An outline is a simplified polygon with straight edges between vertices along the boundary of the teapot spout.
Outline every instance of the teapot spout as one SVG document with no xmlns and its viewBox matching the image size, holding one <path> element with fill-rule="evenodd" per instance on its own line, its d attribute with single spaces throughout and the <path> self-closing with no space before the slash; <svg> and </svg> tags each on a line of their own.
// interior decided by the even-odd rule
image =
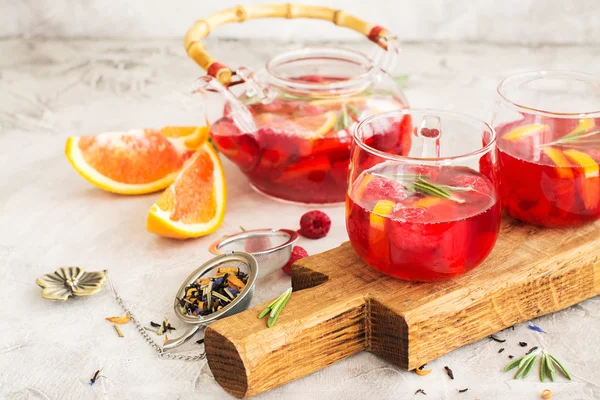
<svg viewBox="0 0 600 400">
<path fill-rule="evenodd" d="M 206 91 L 212 91 L 222 96 L 229 109 L 228 115 L 234 122 L 242 132 L 254 133 L 257 129 L 251 113 L 245 105 L 231 92 L 214 77 L 206 75 L 196 79 L 192 85 L 192 92 L 205 94 Z"/>
</svg>

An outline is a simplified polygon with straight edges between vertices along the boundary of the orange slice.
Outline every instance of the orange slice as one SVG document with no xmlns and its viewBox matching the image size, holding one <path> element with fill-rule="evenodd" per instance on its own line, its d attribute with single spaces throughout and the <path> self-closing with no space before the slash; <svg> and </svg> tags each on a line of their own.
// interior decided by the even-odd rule
<svg viewBox="0 0 600 400">
<path fill-rule="evenodd" d="M 177 142 L 190 149 L 196 149 L 208 139 L 209 131 L 208 127 L 204 126 L 200 127 L 194 126 L 168 126 L 161 129 L 160 133 L 164 136 L 170 139 L 173 144 Z"/>
<path fill-rule="evenodd" d="M 294 121 L 295 124 L 300 126 L 306 130 L 314 132 L 312 136 L 315 138 L 322 136 L 328 133 L 334 126 L 337 120 L 336 112 L 329 111 L 324 114 L 313 116 L 306 116 L 298 118 Z"/>
<path fill-rule="evenodd" d="M 320 106 L 329 109 L 339 109 L 342 104 L 353 104 L 351 105 L 363 104 L 369 100 L 369 96 L 354 96 L 352 97 L 338 97 L 325 99 L 313 100 L 308 103 L 311 105 Z"/>
<path fill-rule="evenodd" d="M 385 220 L 384 216 L 390 215 L 392 211 L 395 204 L 395 202 L 387 200 L 379 200 L 375 205 L 370 215 L 370 221 L 371 227 L 376 228 L 382 230 L 384 227 Z"/>
<path fill-rule="evenodd" d="M 442 198 L 436 197 L 428 196 L 418 199 L 414 204 L 415 207 L 428 208 L 434 206 L 438 204 L 442 201 Z"/>
<path fill-rule="evenodd" d="M 561 150 L 555 148 L 549 147 L 545 147 L 541 149 L 557 166 L 556 170 L 558 174 L 561 178 L 573 179 L 574 177 L 572 169 L 572 165 L 565 156 Z"/>
<path fill-rule="evenodd" d="M 513 129 L 501 137 L 506 140 L 515 141 L 519 139 L 541 132 L 548 127 L 544 124 L 529 124 L 527 125 L 523 125 Z"/>
<path fill-rule="evenodd" d="M 575 149 L 570 149 L 562 151 L 571 161 L 584 168 L 584 174 L 586 178 L 594 178 L 599 176 L 600 172 L 600 167 L 591 156 L 585 153 Z"/>
<path fill-rule="evenodd" d="M 586 209 L 591 210 L 596 210 L 600 205 L 600 167 L 590 155 L 575 149 L 569 149 L 564 151 L 564 154 L 572 161 L 580 166 L 584 168 L 584 176 L 581 185 L 581 196 Z"/>
<path fill-rule="evenodd" d="M 150 193 L 164 189 L 172 183 L 188 158 L 192 157 L 195 149 L 208 138 L 208 127 L 187 128 L 178 132 L 175 126 L 158 131 L 146 129 L 133 131 L 104 133 L 94 136 L 68 137 L 66 144 L 66 156 L 76 171 L 93 185 L 110 192 L 130 195 Z M 180 134 L 177 136 L 166 136 L 160 133 L 164 131 L 170 135 Z"/>
<path fill-rule="evenodd" d="M 594 119 L 589 118 L 591 119 L 579 119 L 577 127 L 572 130 L 564 136 L 568 136 L 578 132 L 585 132 L 595 126 L 595 122 Z"/>
<path fill-rule="evenodd" d="M 161 236 L 179 239 L 195 238 L 214 232 L 222 224 L 226 203 L 226 186 L 222 167 L 217 153 L 210 143 L 204 143 L 186 164 L 170 187 L 166 189 L 149 211 L 147 218 L 147 230 Z"/>
</svg>

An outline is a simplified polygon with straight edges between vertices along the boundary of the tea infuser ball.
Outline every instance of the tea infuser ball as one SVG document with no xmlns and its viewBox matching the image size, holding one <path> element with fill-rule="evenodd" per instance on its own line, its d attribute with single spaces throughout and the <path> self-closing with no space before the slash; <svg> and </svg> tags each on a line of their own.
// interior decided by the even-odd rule
<svg viewBox="0 0 600 400">
<path fill-rule="evenodd" d="M 237 251 L 233 251 L 218 256 L 208 261 L 191 273 L 182 284 L 176 294 L 173 307 L 175 313 L 178 318 L 187 323 L 193 325 L 180 337 L 168 340 L 163 345 L 163 350 L 168 350 L 181 345 L 191 338 L 202 328 L 219 319 L 230 316 L 245 310 L 249 307 L 253 295 L 255 283 L 259 269 L 257 261 L 252 255 L 245 252 Z M 244 288 L 240 291 L 239 295 L 224 307 L 207 315 L 197 315 L 189 314 L 181 304 L 181 299 L 185 298 L 187 288 L 203 277 L 210 277 L 215 276 L 218 268 L 228 268 L 234 267 L 247 274 L 248 278 Z"/>
</svg>

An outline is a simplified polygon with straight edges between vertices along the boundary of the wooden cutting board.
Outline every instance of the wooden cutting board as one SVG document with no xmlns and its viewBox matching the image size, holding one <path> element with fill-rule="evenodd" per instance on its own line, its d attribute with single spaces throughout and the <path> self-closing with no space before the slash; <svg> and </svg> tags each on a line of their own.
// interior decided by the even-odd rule
<svg viewBox="0 0 600 400">
<path fill-rule="evenodd" d="M 306 258 L 295 263 L 292 277 L 293 295 L 273 328 L 266 328 L 266 319 L 258 320 L 257 316 L 267 303 L 210 325 L 205 331 L 205 343 L 208 362 L 216 380 L 223 388 L 236 397 L 250 397 L 309 374 L 360 351 L 369 351 L 403 368 L 411 370 L 466 344 L 471 343 L 512 325 L 563 309 L 600 293 L 600 222 L 575 229 L 551 230 L 532 226 L 507 218 L 503 221 L 500 237 L 491 255 L 481 266 L 462 276 L 448 281 L 429 283 L 413 283 L 390 278 L 368 267 L 356 254 L 348 242 L 329 251 Z"/>
</svg>

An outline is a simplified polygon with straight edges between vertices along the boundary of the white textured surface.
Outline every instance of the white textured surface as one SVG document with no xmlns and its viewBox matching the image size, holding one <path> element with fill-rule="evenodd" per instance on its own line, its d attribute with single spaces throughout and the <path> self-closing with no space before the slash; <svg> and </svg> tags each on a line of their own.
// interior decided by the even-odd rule
<svg viewBox="0 0 600 400">
<path fill-rule="evenodd" d="M 183 88 L 200 70 L 184 56 L 180 41 L 127 42 L 121 41 L 0 41 L 0 274 L 0 399 L 42 399 L 40 391 L 52 399 L 215 399 L 230 398 L 214 381 L 206 364 L 159 360 L 129 324 L 122 327 L 125 338 L 119 339 L 104 317 L 121 314 L 108 289 L 94 296 L 55 304 L 42 299 L 34 279 L 62 265 L 80 265 L 91 271 L 108 268 L 122 296 L 143 321 L 158 320 L 166 314 L 180 330 L 183 326 L 171 313 L 172 296 L 190 271 L 208 258 L 207 246 L 215 237 L 245 227 L 295 227 L 304 209 L 271 202 L 252 192 L 241 175 L 229 162 L 224 163 L 230 194 L 225 223 L 215 236 L 181 243 L 160 238 L 144 232 L 145 215 L 157 196 L 121 197 L 96 190 L 74 172 L 63 155 L 64 140 L 70 135 L 136 127 L 145 122 L 199 120 L 200 112 L 179 113 L 186 97 L 173 90 L 175 84 Z M 498 335 L 508 340 L 503 345 L 486 339 L 450 353 L 429 364 L 434 371 L 425 378 L 401 370 L 365 352 L 316 373 L 257 397 L 262 400 L 325 398 L 332 400 L 351 398 L 410 399 L 417 388 L 423 388 L 431 399 L 538 399 L 543 388 L 550 388 L 558 399 L 585 400 L 600 398 L 600 298 L 594 298 L 568 309 L 534 321 L 549 333 L 535 334 L 523 324 Z M 599 70 L 600 51 L 598 47 L 522 48 L 456 44 L 451 46 L 429 45 L 408 45 L 399 72 L 411 74 L 406 92 L 413 106 L 428 106 L 458 110 L 489 119 L 496 81 L 509 73 L 537 68 L 570 68 L 591 72 Z M 525 381 L 511 381 L 511 375 L 500 372 L 510 355 L 523 354 L 519 341 L 542 345 L 566 363 L 575 376 L 574 382 L 539 383 L 534 374 Z M 269 56 L 290 46 L 211 41 L 210 46 L 218 58 L 260 67 Z M 335 223 L 327 239 L 300 242 L 312 254 L 335 246 L 346 239 L 342 207 L 326 209 Z M 289 279 L 279 271 L 259 280 L 254 303 L 273 297 L 289 286 Z M 95 370 L 104 367 L 106 397 L 100 383 L 92 387 L 87 383 Z M 446 364 L 453 369 L 456 379 L 451 382 L 442 369 Z M 193 342 L 184 348 L 194 354 L 200 347 Z M 459 395 L 456 390 L 467 387 L 471 390 Z"/>
<path fill-rule="evenodd" d="M 506 0 L 502 1 L 406 0 L 295 0 L 301 4 L 317 4 L 347 11 L 372 23 L 384 26 L 397 34 L 402 41 L 455 41 L 466 40 L 478 42 L 513 43 L 600 43 L 600 7 L 597 0 Z M 182 37 L 195 20 L 204 18 L 212 13 L 241 3 L 245 5 L 279 3 L 275 0 L 223 0 L 219 1 L 197 0 L 130 0 L 126 1 L 86 0 L 5 0 L 0 13 L 0 36 L 53 37 L 104 37 L 125 38 Z M 322 21 L 308 21 L 264 20 L 231 25 L 217 29 L 213 35 L 230 38 L 271 38 L 279 40 L 299 40 L 329 38 L 341 39 L 358 38 L 355 34 Z"/>
</svg>

